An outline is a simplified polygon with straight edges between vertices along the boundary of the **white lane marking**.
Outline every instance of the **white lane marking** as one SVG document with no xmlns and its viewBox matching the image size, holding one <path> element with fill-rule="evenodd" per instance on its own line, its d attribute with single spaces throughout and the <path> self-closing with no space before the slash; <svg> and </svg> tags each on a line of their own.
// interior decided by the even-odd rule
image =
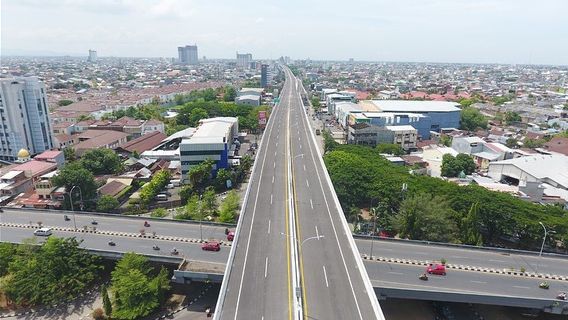
<svg viewBox="0 0 568 320">
<path fill-rule="evenodd" d="M 329 286 L 327 275 L 325 266 L 321 266 L 323 267 L 323 271 L 326 284 L 326 287 L 330 287 Z"/>
<path fill-rule="evenodd" d="M 301 141 L 300 137 L 298 137 L 298 140 Z"/>
<path fill-rule="evenodd" d="M 303 170 L 306 171 L 306 168 L 304 164 L 303 166 Z"/>
<path fill-rule="evenodd" d="M 450 256 L 453 258 L 462 259 L 466 258 L 467 257 L 459 256 Z"/>
<path fill-rule="evenodd" d="M 404 273 L 390 271 L 386 273 L 398 275 L 403 275 Z"/>
<path fill-rule="evenodd" d="M 344 269 L 345 270 L 350 287 L 352 296 L 354 300 L 358 315 L 359 319 L 363 320 L 361 309 L 356 295 L 351 275 L 347 266 L 346 260 L 340 243 L 334 221 L 332 215 L 330 207 L 328 203 L 326 193 L 324 189 L 324 184 L 320 175 L 317 164 L 313 149 L 313 148 L 317 146 L 312 146 L 308 138 L 308 146 L 312 160 L 315 166 L 315 171 L 318 178 L 318 183 L 320 187 L 323 197 L 324 202 L 326 206 L 328 214 L 334 234 L 341 258 Z M 306 126 L 303 127 L 307 137 L 308 132 Z M 305 116 L 302 121 L 306 121 Z M 325 170 L 325 168 L 321 168 L 321 170 Z M 331 188 L 333 186 L 328 186 Z"/>
<path fill-rule="evenodd" d="M 271 194 L 270 201 L 271 206 L 273 203 L 273 194 Z"/>
<path fill-rule="evenodd" d="M 502 260 L 498 260 L 490 259 L 487 261 L 494 262 L 499 262 L 504 263 L 507 261 Z"/>
<path fill-rule="evenodd" d="M 266 257 L 265 264 L 265 270 L 264 275 L 265 279 L 267 277 L 268 263 L 268 257 Z"/>
<path fill-rule="evenodd" d="M 312 199 L 310 199 L 311 210 L 312 209 L 313 211 L 314 208 Z"/>
<path fill-rule="evenodd" d="M 268 228 L 267 233 L 270 234 L 271 224 L 271 220 L 268 220 Z"/>
<path fill-rule="evenodd" d="M 308 189 L 310 187 L 309 182 L 306 178 L 306 182 Z"/>
<path fill-rule="evenodd" d="M 274 183 L 274 175 L 272 178 L 272 183 Z"/>
<path fill-rule="evenodd" d="M 469 281 L 473 283 L 483 284 L 487 284 L 487 282 L 474 280 Z"/>
<path fill-rule="evenodd" d="M 276 148 L 278 146 L 278 142 L 276 142 L 275 145 Z"/>
<path fill-rule="evenodd" d="M 317 226 L 315 226 L 316 238 L 319 240 L 320 239 L 318 230 Z"/>
<path fill-rule="evenodd" d="M 256 213 L 256 209 L 259 196 L 262 179 L 262 174 L 264 169 L 265 161 L 267 156 L 267 152 L 265 150 L 260 170 L 259 179 L 256 192 L 255 199 L 251 221 L 248 233 L 247 243 L 245 251 L 245 254 L 242 271 L 241 273 L 236 305 L 234 316 L 234 320 L 238 320 L 238 314 L 243 284 L 245 271 L 247 266 L 248 256 L 251 240 L 252 234 L 252 230 L 254 223 Z M 270 137 L 274 126 L 274 121 L 270 126 L 270 130 L 268 133 L 268 137 Z M 265 147 L 268 142 L 266 139 Z M 253 183 L 252 178 L 250 183 Z"/>
<path fill-rule="evenodd" d="M 274 156 L 275 158 L 277 155 L 277 151 L 275 151 Z"/>
<path fill-rule="evenodd" d="M 274 169 L 276 165 L 275 161 L 274 160 L 273 167 Z"/>
<path fill-rule="evenodd" d="M 299 148 L 302 149 L 302 145 L 300 143 Z"/>
<path fill-rule="evenodd" d="M 523 286 L 513 286 L 511 287 L 522 289 L 531 289 L 529 287 Z"/>
</svg>

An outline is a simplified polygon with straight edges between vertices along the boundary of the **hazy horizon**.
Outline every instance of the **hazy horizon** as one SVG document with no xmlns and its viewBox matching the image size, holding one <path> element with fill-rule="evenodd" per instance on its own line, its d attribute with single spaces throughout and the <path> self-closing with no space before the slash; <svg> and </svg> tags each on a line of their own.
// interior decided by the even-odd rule
<svg viewBox="0 0 568 320">
<path fill-rule="evenodd" d="M 149 58 L 177 58 L 177 47 L 189 44 L 198 44 L 200 60 L 204 55 L 209 59 L 234 59 L 236 51 L 252 54 L 254 59 L 276 59 L 281 56 L 289 56 L 293 59 L 311 59 L 315 61 L 345 61 L 351 58 L 357 61 L 374 62 L 391 62 L 496 64 L 568 65 L 568 40 L 568 21 L 564 15 L 568 10 L 568 0 L 545 0 L 538 2 L 527 0 L 482 0 L 473 2 L 466 0 L 405 0 L 396 2 L 383 0 L 361 0 L 348 3 L 330 0 L 316 0 L 306 3 L 296 0 L 278 4 L 255 0 L 240 3 L 222 0 L 213 3 L 199 0 L 100 0 L 95 2 L 86 0 L 4 0 L 0 3 L 1 19 L 1 40 L 0 52 L 2 56 L 67 56 L 86 57 L 89 49 L 95 49 L 100 57 Z"/>
</svg>

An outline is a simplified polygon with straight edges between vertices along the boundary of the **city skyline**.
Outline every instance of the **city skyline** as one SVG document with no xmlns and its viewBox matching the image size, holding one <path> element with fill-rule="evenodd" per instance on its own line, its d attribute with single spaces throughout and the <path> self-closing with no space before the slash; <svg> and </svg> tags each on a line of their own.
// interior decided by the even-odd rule
<svg viewBox="0 0 568 320">
<path fill-rule="evenodd" d="M 341 9 L 341 3 L 315 1 L 308 3 L 293 1 L 276 5 L 255 0 L 249 2 L 244 6 L 228 2 L 205 3 L 197 1 L 164 0 L 136 1 L 72 1 L 4 0 L 2 4 L 2 32 L 1 55 L 87 56 L 88 49 L 97 50 L 99 57 L 177 57 L 177 46 L 196 43 L 200 49 L 200 57 L 217 58 L 233 58 L 235 51 L 250 52 L 259 59 L 276 59 L 284 54 L 296 59 L 328 60 L 385 61 L 467 63 L 543 64 L 568 65 L 567 43 L 559 40 L 568 38 L 568 23 L 561 14 L 568 9 L 568 3 L 560 0 L 547 0 L 536 3 L 526 0 L 475 1 L 424 1 L 410 0 L 394 4 L 387 1 L 372 1 L 362 0 L 352 4 L 345 10 Z M 21 23 L 24 16 L 31 18 Z"/>
</svg>

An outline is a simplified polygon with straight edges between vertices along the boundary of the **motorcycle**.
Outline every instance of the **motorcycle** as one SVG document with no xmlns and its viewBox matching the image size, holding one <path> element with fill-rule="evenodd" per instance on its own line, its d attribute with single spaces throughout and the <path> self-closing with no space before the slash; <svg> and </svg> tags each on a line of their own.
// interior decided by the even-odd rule
<svg viewBox="0 0 568 320">
<path fill-rule="evenodd" d="M 548 282 L 544 281 L 545 282 L 541 282 L 539 285 L 539 288 L 544 289 L 549 289 L 549 286 Z"/>
<path fill-rule="evenodd" d="M 64 219 L 65 221 L 69 221 L 71 219 L 67 216 L 69 215 L 64 215 Z"/>
<path fill-rule="evenodd" d="M 154 245 L 153 248 L 153 250 L 160 250 L 160 248 L 156 245 Z"/>
<path fill-rule="evenodd" d="M 420 280 L 426 281 L 428 280 L 428 276 L 424 273 L 425 274 L 421 274 L 419 277 Z"/>
<path fill-rule="evenodd" d="M 171 254 L 173 255 L 177 255 L 180 253 L 176 250 L 178 249 L 173 248 L 175 249 L 172 249 Z"/>
<path fill-rule="evenodd" d="M 560 292 L 557 296 L 556 298 L 560 300 L 567 300 L 567 294 L 564 292 Z"/>
<path fill-rule="evenodd" d="M 114 246 L 117 244 L 113 241 L 109 241 L 108 244 L 110 246 Z"/>
<path fill-rule="evenodd" d="M 146 220 L 144 223 L 144 227 L 150 227 L 150 225 Z"/>
<path fill-rule="evenodd" d="M 92 225 L 98 225 L 98 222 L 97 221 L 93 219 L 91 222 Z"/>
</svg>

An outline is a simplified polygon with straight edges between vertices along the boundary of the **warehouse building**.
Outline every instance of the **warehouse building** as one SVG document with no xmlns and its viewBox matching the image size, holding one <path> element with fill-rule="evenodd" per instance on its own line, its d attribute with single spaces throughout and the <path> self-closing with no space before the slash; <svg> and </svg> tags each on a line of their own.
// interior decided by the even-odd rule
<svg viewBox="0 0 568 320">
<path fill-rule="evenodd" d="M 238 135 L 238 119 L 235 117 L 216 117 L 218 118 L 202 119 L 196 130 L 190 138 L 182 140 L 180 147 L 181 170 L 182 176 L 182 183 L 188 183 L 188 173 L 190 169 L 208 159 L 214 160 L 213 174 L 219 169 L 229 167 L 229 152 L 234 140 Z"/>
<path fill-rule="evenodd" d="M 439 132 L 441 129 L 448 128 L 459 128 L 460 124 L 461 110 L 458 103 L 442 101 L 420 101 L 398 100 L 371 100 L 369 101 L 364 101 L 363 104 L 373 104 L 376 108 L 378 112 L 397 113 L 421 114 L 430 118 L 430 127 L 429 131 Z M 423 139 L 428 139 L 425 135 L 421 133 Z"/>
</svg>

